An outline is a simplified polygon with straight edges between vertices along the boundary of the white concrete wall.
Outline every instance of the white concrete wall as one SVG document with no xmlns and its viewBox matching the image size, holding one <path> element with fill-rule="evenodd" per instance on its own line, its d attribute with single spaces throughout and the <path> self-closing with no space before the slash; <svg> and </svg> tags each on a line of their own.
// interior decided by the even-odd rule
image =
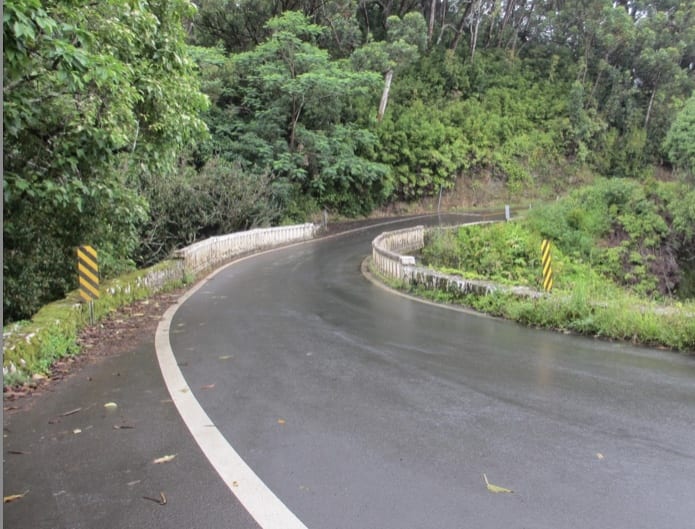
<svg viewBox="0 0 695 529">
<path fill-rule="evenodd" d="M 220 264 L 236 256 L 277 246 L 311 239 L 315 236 L 317 228 L 314 224 L 309 223 L 305 224 L 281 227 L 256 229 L 219 236 L 212 237 L 195 243 L 176 252 L 175 257 L 183 260 L 185 272 L 195 274 Z"/>
<path fill-rule="evenodd" d="M 380 273 L 389 278 L 406 282 L 413 285 L 421 285 L 428 289 L 450 292 L 456 295 L 463 295 L 471 293 L 479 295 L 486 295 L 496 291 L 502 291 L 511 292 L 519 296 L 538 297 L 541 293 L 525 287 L 510 287 L 502 286 L 490 281 L 472 280 L 465 279 L 459 276 L 445 274 L 426 268 L 416 266 L 415 257 L 400 252 L 411 252 L 424 248 L 425 227 L 421 226 L 383 233 L 372 241 L 372 266 Z"/>
<path fill-rule="evenodd" d="M 403 254 L 400 252 L 411 252 L 421 249 L 424 245 L 424 225 L 383 233 L 372 241 L 372 265 L 384 276 L 400 280 L 405 279 L 406 274 L 415 264 L 415 257 Z"/>
</svg>

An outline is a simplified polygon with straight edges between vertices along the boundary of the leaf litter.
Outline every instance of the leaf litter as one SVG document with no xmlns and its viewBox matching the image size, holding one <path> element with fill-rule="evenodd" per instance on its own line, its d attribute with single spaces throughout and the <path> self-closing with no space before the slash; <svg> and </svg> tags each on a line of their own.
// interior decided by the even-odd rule
<svg viewBox="0 0 695 529">
<path fill-rule="evenodd" d="M 4 496 L 3 501 L 4 505 L 6 503 L 10 503 L 21 499 L 27 495 L 29 491 L 30 490 L 28 490 L 23 493 L 19 494 L 14 494 L 6 496 Z"/>
<path fill-rule="evenodd" d="M 175 459 L 177 454 L 173 454 L 169 455 L 166 455 L 158 458 L 153 461 L 154 464 L 161 464 L 170 462 L 174 459 Z"/>
<path fill-rule="evenodd" d="M 167 499 L 164 493 L 160 491 L 160 496 L 159 498 L 155 498 L 147 496 L 143 496 L 143 499 L 151 501 L 163 506 L 167 504 Z"/>
<path fill-rule="evenodd" d="M 513 493 L 513 490 L 509 489 L 489 483 L 488 479 L 485 473 L 483 473 L 483 477 L 486 484 L 487 489 L 491 492 L 496 493 Z"/>
</svg>

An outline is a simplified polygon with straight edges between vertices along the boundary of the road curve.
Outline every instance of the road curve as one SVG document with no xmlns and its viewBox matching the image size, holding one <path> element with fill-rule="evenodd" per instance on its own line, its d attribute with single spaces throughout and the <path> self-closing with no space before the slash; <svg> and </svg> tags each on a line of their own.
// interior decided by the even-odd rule
<svg viewBox="0 0 695 529">
<path fill-rule="evenodd" d="M 310 529 L 509 528 L 692 528 L 695 518 L 695 358 L 524 328 L 515 324 L 404 299 L 367 281 L 360 273 L 360 263 L 370 251 L 370 241 L 382 230 L 406 226 L 402 224 L 368 229 L 255 256 L 233 264 L 213 276 L 179 307 L 168 326 L 170 346 L 191 393 L 222 435 L 284 505 Z M 514 494 L 494 493 L 486 489 L 483 473 L 493 484 L 514 490 Z"/>
</svg>

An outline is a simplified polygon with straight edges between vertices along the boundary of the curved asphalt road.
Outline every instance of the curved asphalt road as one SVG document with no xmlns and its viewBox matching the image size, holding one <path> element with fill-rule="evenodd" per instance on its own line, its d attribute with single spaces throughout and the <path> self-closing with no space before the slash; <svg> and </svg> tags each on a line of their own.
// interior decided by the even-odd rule
<svg viewBox="0 0 695 529">
<path fill-rule="evenodd" d="M 189 386 L 213 422 L 251 468 L 309 529 L 508 528 L 695 528 L 695 358 L 524 328 L 515 324 L 421 303 L 395 295 L 367 281 L 360 273 L 360 263 L 370 251 L 370 241 L 391 224 L 260 255 L 236 263 L 214 276 L 179 308 L 171 323 L 170 343 Z M 513 489 L 515 494 L 493 494 L 484 487 L 483 472 L 491 483 Z"/>
</svg>

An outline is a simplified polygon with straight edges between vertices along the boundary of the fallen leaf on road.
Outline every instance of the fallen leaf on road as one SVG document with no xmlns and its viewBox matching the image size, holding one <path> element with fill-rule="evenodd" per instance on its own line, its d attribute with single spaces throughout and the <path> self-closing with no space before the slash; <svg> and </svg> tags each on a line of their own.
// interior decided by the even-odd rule
<svg viewBox="0 0 695 529">
<path fill-rule="evenodd" d="M 114 402 L 109 402 L 105 404 L 104 403 L 104 408 L 109 409 L 114 409 L 118 407 L 118 405 Z"/>
<path fill-rule="evenodd" d="M 80 407 L 75 409 L 74 409 L 61 414 L 59 415 L 62 417 L 63 417 L 75 414 L 81 411 L 83 409 Z"/>
<path fill-rule="evenodd" d="M 487 474 L 483 474 L 483 475 L 487 488 L 490 492 L 497 493 L 513 493 L 513 490 L 502 487 L 496 485 L 490 484 L 486 475 Z"/>
<path fill-rule="evenodd" d="M 213 382 L 212 384 L 210 384 L 202 386 L 201 387 L 202 390 L 212 389 L 216 386 L 215 385 Z"/>
<path fill-rule="evenodd" d="M 156 459 L 152 462 L 155 464 L 160 464 L 169 462 L 173 460 L 176 456 L 176 454 L 171 454 L 173 455 L 166 455 Z"/>
<path fill-rule="evenodd" d="M 27 489 L 27 491 L 21 494 L 14 494 L 12 495 L 4 496 L 3 501 L 3 503 L 9 503 L 23 498 L 29 492 Z"/>
<path fill-rule="evenodd" d="M 145 499 L 156 503 L 160 505 L 166 505 L 167 501 L 166 497 L 163 492 L 160 492 L 160 498 L 155 498 L 147 496 L 143 496 L 143 499 Z"/>
<path fill-rule="evenodd" d="M 283 425 L 287 422 L 283 419 L 278 419 L 278 424 Z"/>
</svg>

